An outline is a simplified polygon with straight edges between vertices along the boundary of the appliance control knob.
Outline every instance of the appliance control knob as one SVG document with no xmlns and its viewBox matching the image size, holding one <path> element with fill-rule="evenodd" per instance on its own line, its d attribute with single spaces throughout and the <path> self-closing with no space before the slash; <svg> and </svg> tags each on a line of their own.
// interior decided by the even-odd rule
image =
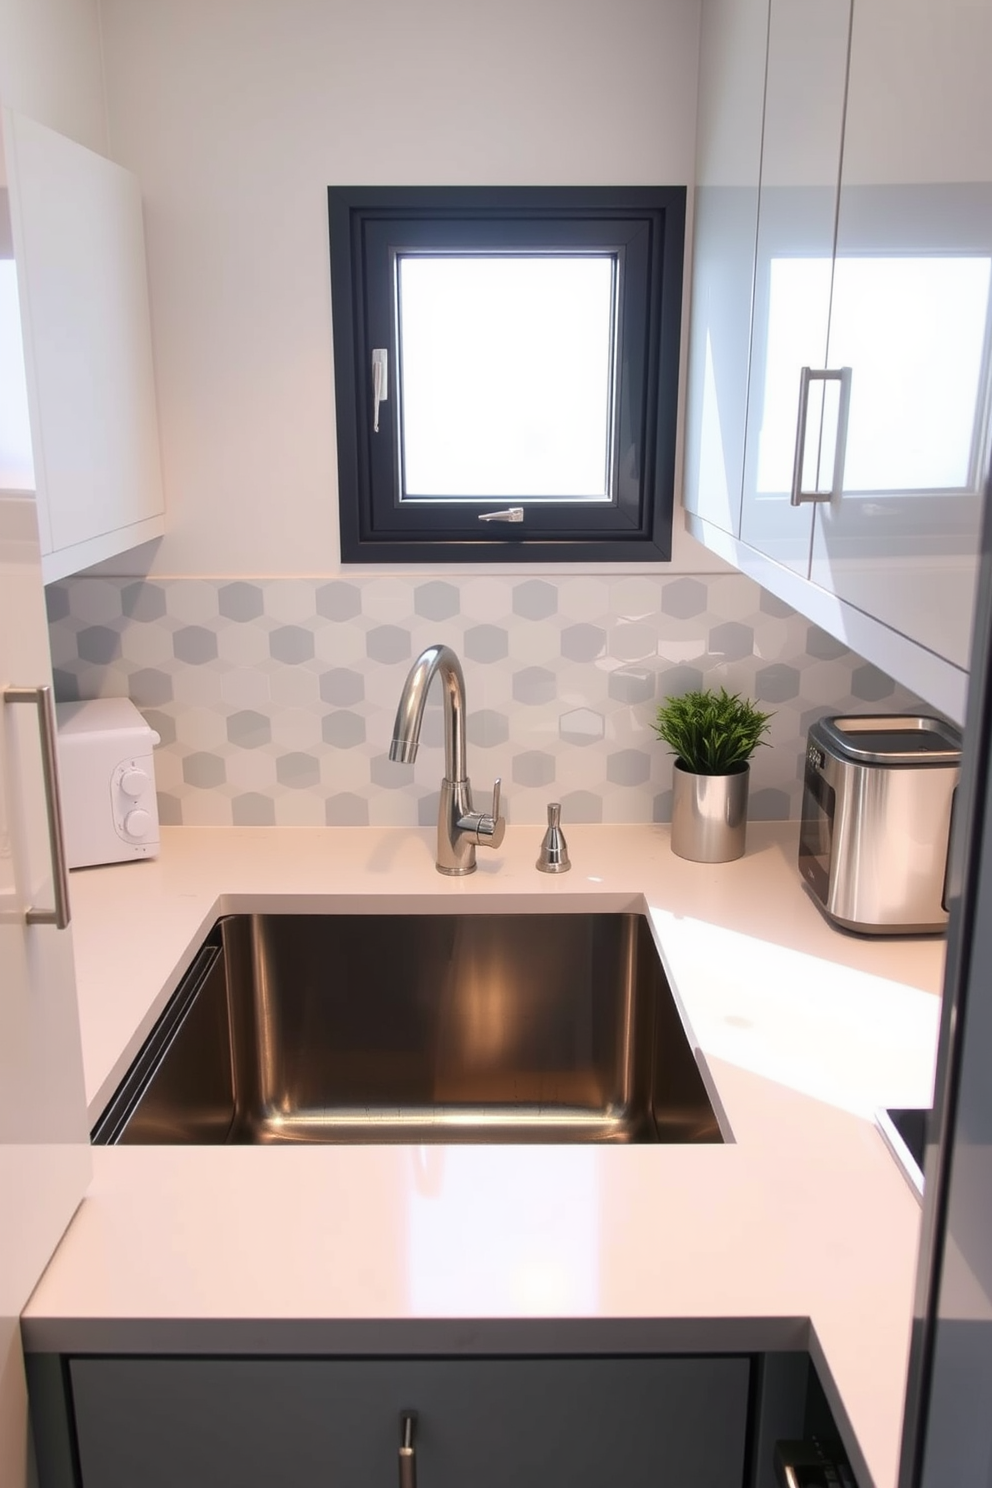
<svg viewBox="0 0 992 1488">
<path fill-rule="evenodd" d="M 145 771 L 137 768 L 132 768 L 124 771 L 120 779 L 120 788 L 125 795 L 132 798 L 137 798 L 142 795 L 149 782 L 149 777 Z"/>
<path fill-rule="evenodd" d="M 151 818 L 148 812 L 139 808 L 128 812 L 123 823 L 125 831 L 130 837 L 139 838 L 147 834 L 151 823 Z"/>
</svg>

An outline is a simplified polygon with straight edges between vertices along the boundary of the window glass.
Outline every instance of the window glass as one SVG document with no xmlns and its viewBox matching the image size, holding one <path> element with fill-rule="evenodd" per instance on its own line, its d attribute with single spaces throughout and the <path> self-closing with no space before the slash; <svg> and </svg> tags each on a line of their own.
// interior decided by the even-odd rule
<svg viewBox="0 0 992 1488">
<path fill-rule="evenodd" d="M 615 256 L 405 255 L 398 258 L 397 277 L 402 499 L 428 498 L 610 501 L 613 488 L 612 468 L 617 261 Z"/>
</svg>

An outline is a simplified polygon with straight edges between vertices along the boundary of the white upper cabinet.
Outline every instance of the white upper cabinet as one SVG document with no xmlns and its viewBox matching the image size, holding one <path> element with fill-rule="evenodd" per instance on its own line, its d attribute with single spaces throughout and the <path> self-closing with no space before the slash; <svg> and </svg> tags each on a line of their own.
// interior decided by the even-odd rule
<svg viewBox="0 0 992 1488">
<path fill-rule="evenodd" d="M 811 579 L 963 668 L 968 665 L 983 483 L 988 447 L 990 308 L 992 257 L 992 117 L 986 64 L 992 53 L 992 5 L 966 0 L 856 0 L 852 44 L 830 328 L 829 362 L 851 367 L 851 395 L 842 491 L 817 511 Z"/>
<path fill-rule="evenodd" d="M 814 507 L 793 502 L 794 482 L 816 490 L 821 460 L 819 429 L 824 382 L 814 382 L 806 399 L 806 457 L 796 472 L 797 429 L 802 368 L 821 371 L 826 367 L 836 207 L 844 123 L 844 98 L 850 23 L 850 0 L 771 0 L 755 269 L 755 281 L 740 538 L 799 573 L 808 574 Z"/>
<path fill-rule="evenodd" d="M 119 166 L 23 116 L 3 110 L 4 147 L 44 577 L 47 583 L 163 533 L 164 521 L 141 202 L 137 181 Z"/>
<path fill-rule="evenodd" d="M 950 716 L 963 721 L 983 487 L 989 463 L 992 320 L 992 120 L 986 71 L 992 48 L 992 4 L 987 0 L 769 0 L 764 74 L 753 52 L 761 29 L 758 0 L 715 0 L 716 17 L 726 29 L 722 50 L 706 0 L 700 78 L 699 171 L 688 382 L 685 503 L 689 530 L 700 540 Z M 761 100 L 760 171 L 755 215 L 722 232 L 709 205 L 716 117 L 726 135 L 739 122 L 738 155 L 753 169 L 756 101 Z M 750 320 L 749 351 L 741 353 L 744 317 Z M 713 57 L 720 57 L 734 84 L 728 87 Z"/>
</svg>

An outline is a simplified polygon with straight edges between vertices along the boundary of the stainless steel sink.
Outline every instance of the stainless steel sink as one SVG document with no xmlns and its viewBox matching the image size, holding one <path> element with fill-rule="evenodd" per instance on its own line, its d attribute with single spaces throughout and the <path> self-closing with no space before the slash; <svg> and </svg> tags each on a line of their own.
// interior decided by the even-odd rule
<svg viewBox="0 0 992 1488">
<path fill-rule="evenodd" d="M 561 915 L 240 915 L 221 920 L 94 1131 L 93 1141 L 129 1143 L 720 1142 L 719 1128 L 644 918 L 633 913 Z"/>
</svg>

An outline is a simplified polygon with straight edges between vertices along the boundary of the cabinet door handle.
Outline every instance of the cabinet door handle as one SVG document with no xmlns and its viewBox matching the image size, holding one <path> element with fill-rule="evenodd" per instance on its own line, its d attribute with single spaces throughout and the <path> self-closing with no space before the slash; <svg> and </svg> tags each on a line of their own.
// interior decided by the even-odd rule
<svg viewBox="0 0 992 1488">
<path fill-rule="evenodd" d="M 399 1449 L 399 1488 L 416 1488 L 416 1461 L 414 1439 L 416 1411 L 402 1411 L 400 1417 L 401 1443 Z"/>
<path fill-rule="evenodd" d="M 2 695 L 5 703 L 27 703 L 36 706 L 40 738 L 54 894 L 54 909 L 29 908 L 26 914 L 27 924 L 53 925 L 58 929 L 65 929 L 70 921 L 68 881 L 58 780 L 56 719 L 50 685 L 35 687 L 6 686 Z"/>
<path fill-rule="evenodd" d="M 791 506 L 798 506 L 807 503 L 828 502 L 842 494 L 851 394 L 852 371 L 851 367 L 817 370 L 803 366 L 800 377 L 800 389 L 793 476 L 791 494 Z M 806 441 L 809 392 L 812 381 L 826 382 L 837 381 L 840 385 L 832 482 L 830 491 L 804 491 L 802 483 Z"/>
</svg>

